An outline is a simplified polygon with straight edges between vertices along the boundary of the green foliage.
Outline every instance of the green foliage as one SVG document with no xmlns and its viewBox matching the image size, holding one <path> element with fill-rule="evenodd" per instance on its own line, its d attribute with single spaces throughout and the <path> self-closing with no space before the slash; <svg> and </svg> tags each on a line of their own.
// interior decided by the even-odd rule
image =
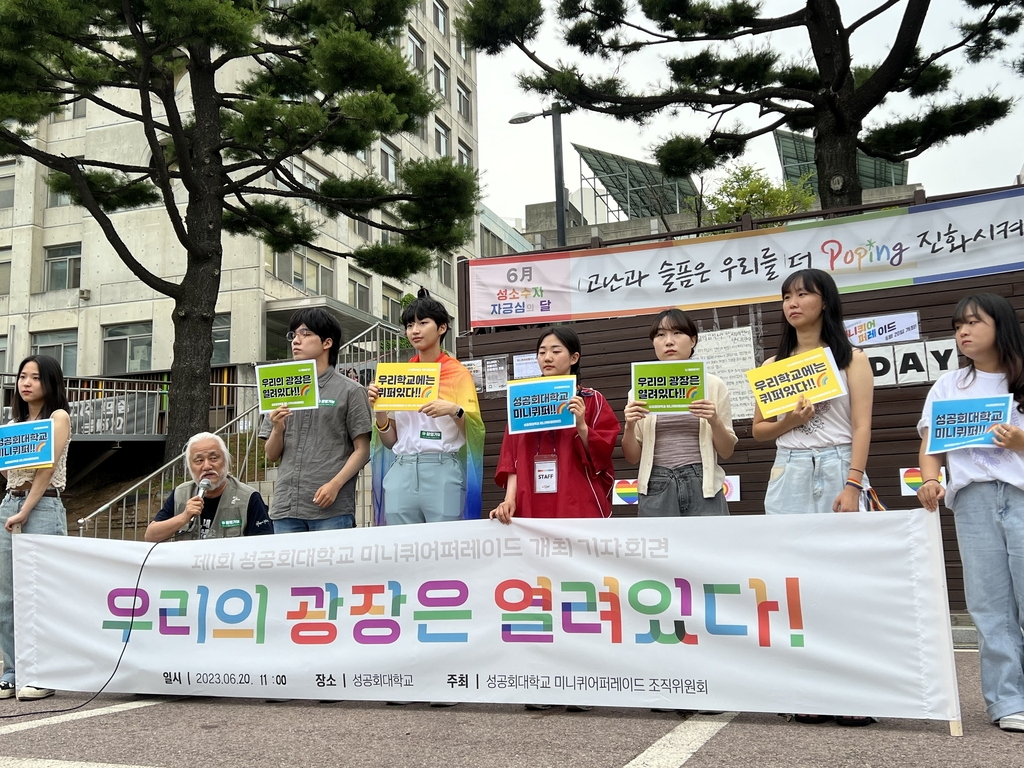
<svg viewBox="0 0 1024 768">
<path fill-rule="evenodd" d="M 160 200 L 160 195 L 154 185 L 145 179 L 131 180 L 123 173 L 100 171 L 83 172 L 82 184 L 101 209 L 108 212 L 157 204 Z M 48 175 L 46 182 L 49 189 L 56 193 L 68 195 L 72 203 L 81 206 L 85 205 L 85 190 L 66 173 L 55 172 Z"/>
<path fill-rule="evenodd" d="M 795 213 L 807 210 L 814 204 L 815 196 L 809 185 L 810 172 L 801 178 L 797 184 L 785 180 L 780 184 L 775 183 L 762 169 L 746 164 L 738 164 L 731 168 L 712 193 L 706 195 L 705 201 L 710 210 L 711 223 L 729 223 L 739 221 L 743 214 L 748 214 L 756 219 Z"/>
<path fill-rule="evenodd" d="M 935 100 L 949 91 L 957 56 L 971 63 L 992 58 L 1008 50 L 1024 21 L 1024 0 L 962 0 L 962 19 L 952 24 L 954 36 L 935 51 L 921 51 L 918 39 L 927 17 L 948 9 L 924 2 L 895 3 L 881 0 L 855 8 L 835 0 L 799 0 L 771 17 L 762 3 L 743 0 L 639 0 L 637 8 L 622 0 L 558 0 L 557 11 L 565 44 L 587 57 L 608 61 L 610 73 L 561 58 L 557 63 L 542 61 L 532 46 L 544 17 L 537 0 L 470 0 L 464 34 L 468 44 L 491 55 L 518 46 L 536 66 L 518 77 L 522 88 L 559 100 L 569 109 L 583 109 L 642 124 L 661 112 L 690 109 L 709 115 L 715 126 L 706 135 L 673 136 L 654 151 L 663 171 L 671 177 L 703 172 L 741 154 L 747 141 L 781 127 L 800 132 L 810 131 L 843 151 L 819 153 L 818 177 L 851 176 L 858 146 L 869 154 L 897 161 L 915 156 L 952 137 L 983 129 L 1009 112 L 1013 98 L 955 95 Z M 890 125 L 881 125 L 862 137 L 861 132 L 894 91 L 931 102 L 920 117 L 889 116 Z M 658 53 L 667 70 L 667 78 L 645 72 L 642 84 L 629 84 L 620 74 L 625 59 L 645 49 Z M 822 204 L 827 208 L 860 203 L 860 185 L 855 177 L 838 194 L 824 189 Z M 873 62 L 858 54 L 857 45 L 868 35 L 876 36 L 890 33 L 884 58 Z M 722 129 L 720 123 L 726 113 L 753 106 L 759 121 L 755 127 Z M 784 32 L 789 40 L 799 31 L 805 35 L 798 57 L 773 47 L 774 36 Z M 1023 56 L 1012 65 L 1024 75 Z"/>
</svg>

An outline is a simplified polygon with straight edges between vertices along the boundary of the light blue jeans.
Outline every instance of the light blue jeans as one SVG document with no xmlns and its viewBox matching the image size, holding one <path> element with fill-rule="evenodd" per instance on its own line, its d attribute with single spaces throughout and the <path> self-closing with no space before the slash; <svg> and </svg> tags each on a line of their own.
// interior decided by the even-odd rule
<svg viewBox="0 0 1024 768">
<path fill-rule="evenodd" d="M 970 484 L 957 492 L 953 505 L 957 536 L 963 567 L 967 607 L 978 632 L 982 691 L 990 718 L 994 722 L 1007 715 L 1024 712 L 1024 641 L 1022 637 L 1024 610 L 1024 491 L 1001 481 Z"/>
<path fill-rule="evenodd" d="M 466 483 L 464 469 L 458 455 L 451 453 L 430 452 L 410 455 L 398 455 L 383 481 L 387 526 L 429 522 L 454 521 L 462 518 Z"/>
<path fill-rule="evenodd" d="M 346 513 L 325 519 L 309 520 L 297 518 L 284 518 L 273 520 L 274 534 L 316 531 L 346 529 L 355 527 L 355 519 L 353 514 Z"/>
<path fill-rule="evenodd" d="M 831 513 L 836 499 L 843 490 L 850 470 L 852 446 L 848 444 L 816 449 L 778 449 L 765 497 L 765 513 L 772 514 Z"/>
<path fill-rule="evenodd" d="M 15 684 L 15 668 L 13 581 L 12 536 L 4 527 L 7 519 L 19 511 L 25 499 L 12 497 L 8 493 L 0 504 L 0 652 L 4 658 L 2 680 Z M 40 499 L 21 528 L 23 533 L 56 535 L 67 536 L 66 511 L 59 497 L 44 497 Z"/>
</svg>

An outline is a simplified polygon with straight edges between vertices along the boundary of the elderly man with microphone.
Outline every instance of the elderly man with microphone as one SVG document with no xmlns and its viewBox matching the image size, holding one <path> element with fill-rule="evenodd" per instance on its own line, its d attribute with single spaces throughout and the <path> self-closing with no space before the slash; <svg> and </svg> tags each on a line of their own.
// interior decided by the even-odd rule
<svg viewBox="0 0 1024 768">
<path fill-rule="evenodd" d="M 177 486 L 146 530 L 145 540 L 151 542 L 174 541 L 272 534 L 274 530 L 265 503 L 258 491 L 242 483 L 230 474 L 230 457 L 223 439 L 207 431 L 193 436 L 185 446 L 185 466 L 193 480 Z"/>
</svg>

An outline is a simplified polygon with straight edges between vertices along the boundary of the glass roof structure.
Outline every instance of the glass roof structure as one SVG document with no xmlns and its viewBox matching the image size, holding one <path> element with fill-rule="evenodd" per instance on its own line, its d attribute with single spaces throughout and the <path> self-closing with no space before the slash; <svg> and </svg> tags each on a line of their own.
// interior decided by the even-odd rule
<svg viewBox="0 0 1024 768">
<path fill-rule="evenodd" d="M 796 183 L 808 170 L 812 173 L 810 180 L 811 187 L 817 194 L 817 178 L 814 160 L 814 140 L 812 136 L 776 129 L 773 133 L 785 180 Z M 881 159 L 871 157 L 857 150 L 857 168 L 862 187 L 866 189 L 903 185 L 907 183 L 909 161 L 894 163 Z"/>
<path fill-rule="evenodd" d="M 672 179 L 664 175 L 658 166 L 608 152 L 573 144 L 575 149 L 594 175 L 588 182 L 598 180 L 627 218 L 646 218 L 678 213 L 685 208 L 684 199 L 696 197 L 696 191 L 691 179 Z"/>
</svg>

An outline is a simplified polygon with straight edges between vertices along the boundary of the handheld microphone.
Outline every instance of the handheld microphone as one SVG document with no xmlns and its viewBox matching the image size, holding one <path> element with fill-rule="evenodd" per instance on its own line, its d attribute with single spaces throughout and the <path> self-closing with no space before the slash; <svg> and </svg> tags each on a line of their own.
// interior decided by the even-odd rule
<svg viewBox="0 0 1024 768">
<path fill-rule="evenodd" d="M 211 489 L 212 485 L 208 478 L 203 478 L 200 482 L 198 486 L 198 490 L 197 497 L 201 499 L 205 497 L 206 493 Z"/>
</svg>

